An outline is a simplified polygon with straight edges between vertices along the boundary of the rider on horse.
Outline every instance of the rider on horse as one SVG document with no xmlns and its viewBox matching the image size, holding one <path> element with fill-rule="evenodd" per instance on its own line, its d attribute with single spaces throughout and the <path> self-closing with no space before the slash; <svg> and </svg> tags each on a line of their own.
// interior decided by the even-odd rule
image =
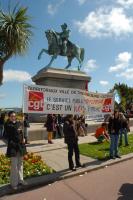
<svg viewBox="0 0 133 200">
<path fill-rule="evenodd" d="M 70 33 L 70 31 L 71 30 L 67 29 L 67 24 L 65 23 L 61 25 L 62 31 L 60 34 L 60 38 L 62 43 L 61 45 L 62 45 L 63 54 L 66 55 L 67 51 L 67 44 Z"/>
<path fill-rule="evenodd" d="M 67 24 L 65 23 L 61 25 L 62 30 L 63 31 L 59 33 L 54 31 L 54 33 L 56 36 L 58 44 L 61 48 L 63 56 L 64 55 L 66 55 L 67 51 L 67 45 L 70 33 L 70 31 L 71 30 L 67 29 Z"/>
<path fill-rule="evenodd" d="M 53 60 L 57 58 L 57 56 L 66 56 L 68 60 L 68 64 L 66 67 L 67 70 L 71 65 L 72 60 L 76 57 L 79 63 L 78 70 L 80 70 L 82 63 L 84 59 L 84 48 L 81 48 L 75 44 L 70 41 L 69 42 L 70 31 L 68 28 L 66 23 L 65 23 L 61 25 L 62 31 L 63 32 L 57 32 L 55 31 L 56 30 L 50 29 L 46 31 L 45 32 L 46 37 L 48 41 L 48 49 L 44 49 L 44 47 L 40 52 L 38 56 L 38 59 L 40 59 L 43 52 L 44 52 L 51 56 L 51 59 L 47 67 L 50 67 L 53 62 Z"/>
</svg>

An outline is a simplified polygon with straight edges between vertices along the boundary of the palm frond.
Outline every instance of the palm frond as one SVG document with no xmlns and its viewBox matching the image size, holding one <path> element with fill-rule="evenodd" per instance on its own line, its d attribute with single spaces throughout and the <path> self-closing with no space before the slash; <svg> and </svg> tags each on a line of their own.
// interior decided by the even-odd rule
<svg viewBox="0 0 133 200">
<path fill-rule="evenodd" d="M 29 44 L 32 33 L 31 29 L 32 27 L 30 23 L 29 22 L 29 17 L 27 14 L 27 8 L 21 7 L 18 8 L 18 5 L 16 5 L 13 10 L 12 12 L 6 13 L 1 10 L 0 11 L 0 35 L 3 35 L 0 37 L 3 37 L 2 41 L 6 42 L 5 43 L 4 45 L 6 48 L 5 52 L 10 52 L 10 54 L 23 54 L 26 50 Z"/>
</svg>

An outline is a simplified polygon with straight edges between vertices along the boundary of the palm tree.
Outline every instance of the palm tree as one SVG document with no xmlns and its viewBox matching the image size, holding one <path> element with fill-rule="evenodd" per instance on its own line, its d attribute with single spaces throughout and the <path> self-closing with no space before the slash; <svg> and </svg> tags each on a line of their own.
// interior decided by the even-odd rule
<svg viewBox="0 0 133 200">
<path fill-rule="evenodd" d="M 27 14 L 27 8 L 15 6 L 15 7 L 11 12 L 9 9 L 8 13 L 7 13 L 2 10 L 0 10 L 0 85 L 2 84 L 3 78 L 3 68 L 6 61 L 14 55 L 18 55 L 16 54 L 22 55 L 25 53 L 29 44 L 30 38 L 32 34 L 31 29 L 31 25 L 27 22 L 29 21 L 29 17 Z"/>
</svg>

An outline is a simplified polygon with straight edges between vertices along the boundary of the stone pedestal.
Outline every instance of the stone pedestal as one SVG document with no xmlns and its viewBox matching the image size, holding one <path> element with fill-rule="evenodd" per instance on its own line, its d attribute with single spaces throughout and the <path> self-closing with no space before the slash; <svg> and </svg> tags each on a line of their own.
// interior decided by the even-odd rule
<svg viewBox="0 0 133 200">
<path fill-rule="evenodd" d="M 85 90 L 86 88 L 86 84 L 88 84 L 89 83 L 91 79 L 86 73 L 79 71 L 66 70 L 62 69 L 50 68 L 40 70 L 33 78 L 32 76 L 32 81 L 36 83 L 36 85 L 40 85 L 56 87 L 68 88 L 72 88 Z M 35 126 L 35 130 L 32 130 L 30 127 L 29 134 L 29 140 L 43 140 L 47 138 L 47 133 L 43 126 L 40 128 L 37 126 Z M 30 114 L 29 115 L 29 116 L 32 122 L 45 122 L 45 115 L 35 114 L 36 115 Z M 34 117 L 34 121 L 33 119 Z"/>
<path fill-rule="evenodd" d="M 52 68 L 48 68 L 46 69 L 40 70 L 33 78 L 32 76 L 32 81 L 36 83 L 37 85 L 41 85 L 57 87 L 72 88 L 85 90 L 87 82 L 90 82 L 91 78 L 84 72 L 78 71 L 69 70 L 61 69 Z"/>
</svg>

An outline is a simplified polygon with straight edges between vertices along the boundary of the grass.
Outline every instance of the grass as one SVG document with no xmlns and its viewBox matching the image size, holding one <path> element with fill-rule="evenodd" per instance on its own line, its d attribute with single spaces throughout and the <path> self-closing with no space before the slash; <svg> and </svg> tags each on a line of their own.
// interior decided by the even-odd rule
<svg viewBox="0 0 133 200">
<path fill-rule="evenodd" d="M 105 141 L 106 142 L 101 143 L 95 142 L 91 143 L 79 144 L 80 154 L 90 157 L 100 160 L 105 160 L 109 158 L 109 148 L 110 144 L 109 143 Z M 120 155 L 125 155 L 133 152 L 133 134 L 129 134 L 128 136 L 129 146 L 124 147 L 124 140 L 123 142 L 123 146 L 119 147 L 119 151 Z"/>
</svg>

